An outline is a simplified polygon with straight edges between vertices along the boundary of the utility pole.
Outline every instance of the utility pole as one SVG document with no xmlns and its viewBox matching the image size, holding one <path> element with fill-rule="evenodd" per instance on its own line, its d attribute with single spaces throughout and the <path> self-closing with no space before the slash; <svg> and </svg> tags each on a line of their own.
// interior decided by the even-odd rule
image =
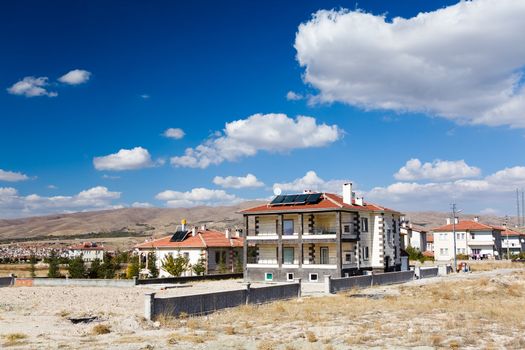
<svg viewBox="0 0 525 350">
<path fill-rule="evenodd" d="M 524 227 L 525 225 L 525 196 L 523 188 L 522 187 L 521 197 L 522 201 L 521 205 L 522 213 L 521 219 L 522 217 L 522 223 L 521 227 Z"/>
<path fill-rule="evenodd" d="M 510 258 L 509 245 L 509 232 L 507 226 L 508 218 L 507 214 L 505 217 L 505 221 L 504 225 L 506 233 L 506 237 L 507 253 L 507 260 L 511 259 Z"/>
<path fill-rule="evenodd" d="M 452 206 L 452 217 L 453 233 L 454 257 L 454 271 L 458 272 L 457 271 L 457 254 L 456 249 L 457 251 L 456 244 L 456 214 L 457 212 L 455 203 L 453 203 Z"/>
<path fill-rule="evenodd" d="M 520 227 L 521 223 L 520 214 L 520 204 L 519 195 L 519 191 L 516 187 L 516 195 L 517 213 L 517 223 L 516 227 Z"/>
</svg>

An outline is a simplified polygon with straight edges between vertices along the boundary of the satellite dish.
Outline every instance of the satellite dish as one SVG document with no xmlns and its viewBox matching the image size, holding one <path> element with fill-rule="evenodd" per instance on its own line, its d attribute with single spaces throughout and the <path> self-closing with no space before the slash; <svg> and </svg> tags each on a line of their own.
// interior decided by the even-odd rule
<svg viewBox="0 0 525 350">
<path fill-rule="evenodd" d="M 281 188 L 277 187 L 273 190 L 274 195 L 278 196 L 281 195 L 282 192 Z"/>
</svg>

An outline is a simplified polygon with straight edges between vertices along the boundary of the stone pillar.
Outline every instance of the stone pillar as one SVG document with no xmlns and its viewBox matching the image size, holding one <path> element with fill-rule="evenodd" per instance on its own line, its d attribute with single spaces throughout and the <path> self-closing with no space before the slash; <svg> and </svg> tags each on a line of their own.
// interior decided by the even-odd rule
<svg viewBox="0 0 525 350">
<path fill-rule="evenodd" d="M 249 225 L 249 218 L 246 214 L 245 217 L 245 231 L 243 243 L 243 277 L 244 281 L 248 281 L 248 272 L 247 268 L 248 258 L 248 245 Z"/>
<path fill-rule="evenodd" d="M 296 281 L 299 285 L 298 289 L 298 293 L 297 298 L 301 298 L 302 288 L 302 279 L 300 278 L 298 278 L 294 280 L 296 280 Z"/>
<path fill-rule="evenodd" d="M 336 260 L 337 270 L 335 276 L 337 277 L 341 277 L 342 271 L 342 253 L 341 230 L 342 226 L 341 219 L 341 212 L 339 211 L 337 212 L 336 213 Z"/>
<path fill-rule="evenodd" d="M 278 230 L 277 229 L 278 238 L 277 257 L 279 269 L 282 268 L 283 252 L 282 235 L 283 237 L 284 225 L 283 226 L 284 215 L 280 213 L 278 221 L 279 222 L 278 226 L 277 224 Z"/>
<path fill-rule="evenodd" d="M 331 278 L 333 278 L 329 275 L 325 275 L 324 278 L 324 286 L 325 286 L 324 290 L 325 294 L 331 294 Z"/>
<path fill-rule="evenodd" d="M 246 298 L 245 303 L 247 306 L 250 302 L 250 295 L 251 287 L 251 283 L 247 282 L 248 283 L 244 283 L 246 288 Z"/>
<path fill-rule="evenodd" d="M 303 247 L 302 238 L 304 231 L 304 216 L 301 212 L 299 220 L 298 242 L 298 263 L 299 268 L 302 268 L 303 260 Z"/>
<path fill-rule="evenodd" d="M 155 308 L 154 304 L 155 292 L 147 292 L 149 293 L 145 293 L 145 308 L 144 317 L 148 320 L 153 320 L 155 317 Z"/>
</svg>

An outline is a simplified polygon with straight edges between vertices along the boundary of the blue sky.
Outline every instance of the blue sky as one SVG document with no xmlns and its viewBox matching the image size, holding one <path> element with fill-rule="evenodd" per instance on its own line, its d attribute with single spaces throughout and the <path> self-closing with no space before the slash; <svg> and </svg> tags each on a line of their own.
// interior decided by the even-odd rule
<svg viewBox="0 0 525 350">
<path fill-rule="evenodd" d="M 231 204 L 245 199 L 268 198 L 276 186 L 291 194 L 305 188 L 338 191 L 342 182 L 350 180 L 366 199 L 404 210 L 447 210 L 452 200 L 469 212 L 514 214 L 513 189 L 525 186 L 524 149 L 525 108 L 522 73 L 525 62 L 525 48 L 517 33 L 523 32 L 523 6 L 508 1 L 482 0 L 456 5 L 456 1 L 331 1 L 227 1 L 157 2 L 135 1 L 55 1 L 51 3 L 20 1 L 0 4 L 1 61 L 0 72 L 0 218 L 128 206 L 179 206 Z M 183 129 L 183 138 L 165 137 L 167 128 Z M 205 152 L 195 151 L 199 145 L 205 145 Z M 427 15 L 413 19 L 423 11 Z M 312 117 L 300 121 L 297 116 Z"/>
</svg>

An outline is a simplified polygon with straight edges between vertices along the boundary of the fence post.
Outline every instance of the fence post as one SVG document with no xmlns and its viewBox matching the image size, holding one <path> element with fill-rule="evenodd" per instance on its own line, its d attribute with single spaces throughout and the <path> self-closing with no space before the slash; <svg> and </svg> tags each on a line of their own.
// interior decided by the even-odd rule
<svg viewBox="0 0 525 350">
<path fill-rule="evenodd" d="M 148 320 L 153 320 L 155 316 L 154 314 L 155 310 L 154 304 L 155 292 L 147 292 L 149 293 L 145 293 L 145 310 L 144 317 Z"/>
<path fill-rule="evenodd" d="M 246 287 L 246 305 L 250 303 L 250 297 L 251 283 L 249 282 L 245 282 L 247 283 L 244 283 Z"/>
<path fill-rule="evenodd" d="M 325 280 L 324 278 L 325 286 L 325 293 L 327 294 L 331 294 L 331 275 L 325 275 Z"/>
<path fill-rule="evenodd" d="M 297 278 L 296 280 L 298 284 L 298 291 L 297 298 L 301 298 L 302 288 L 302 280 L 301 278 Z"/>
<path fill-rule="evenodd" d="M 137 282 L 138 279 L 137 276 L 133 276 L 134 285 L 135 285 L 139 284 Z"/>
</svg>

